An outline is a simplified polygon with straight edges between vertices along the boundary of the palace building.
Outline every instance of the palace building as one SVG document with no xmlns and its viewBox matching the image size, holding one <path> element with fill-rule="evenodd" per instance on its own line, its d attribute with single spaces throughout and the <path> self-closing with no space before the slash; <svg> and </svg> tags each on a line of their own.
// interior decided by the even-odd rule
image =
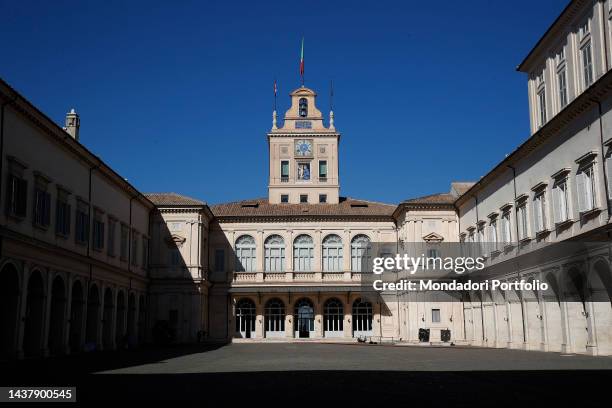
<svg viewBox="0 0 612 408">
<path fill-rule="evenodd" d="M 142 194 L 80 143 L 78 114 L 72 109 L 66 116 L 65 128 L 54 123 L 6 83 L 0 81 L 0 321 L 3 357 L 23 357 L 129 347 L 162 339 L 179 343 L 202 341 L 355 341 L 359 338 L 408 343 L 428 342 L 608 355 L 612 354 L 612 172 L 612 0 L 574 0 L 566 7 L 517 69 L 527 74 L 531 131 L 528 139 L 476 183 L 452 182 L 448 191 L 389 204 L 341 196 L 339 160 L 341 144 L 332 111 L 326 118 L 317 107 L 317 93 L 302 85 L 290 94 L 290 106 L 281 120 L 275 111 L 268 135 L 269 171 L 268 196 L 214 205 L 175 193 Z M 485 269 L 468 277 L 476 282 L 491 278 L 503 282 L 548 283 L 549 290 L 486 289 L 449 293 L 418 291 L 374 292 L 366 287 L 373 273 L 365 267 L 373 257 L 395 254 L 415 247 L 426 248 L 427 254 L 441 256 L 452 248 L 485 258 Z"/>
</svg>

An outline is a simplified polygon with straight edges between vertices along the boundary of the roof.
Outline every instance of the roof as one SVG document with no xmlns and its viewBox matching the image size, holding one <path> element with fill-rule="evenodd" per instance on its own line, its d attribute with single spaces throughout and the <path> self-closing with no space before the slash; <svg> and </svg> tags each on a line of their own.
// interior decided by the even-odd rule
<svg viewBox="0 0 612 408">
<path fill-rule="evenodd" d="M 428 205 L 426 204 L 435 205 L 453 205 L 454 201 L 456 200 L 456 196 L 450 193 L 439 193 L 435 194 L 429 195 L 411 199 L 405 200 L 400 204 L 411 204 Z"/>
<path fill-rule="evenodd" d="M 171 192 L 169 193 L 145 193 L 144 195 L 152 202 L 157 206 L 205 206 L 206 203 L 200 200 L 176 193 Z"/>
<path fill-rule="evenodd" d="M 214 216 L 219 218 L 228 217 L 252 218 L 253 217 L 314 217 L 376 217 L 391 218 L 396 206 L 387 204 L 344 197 L 341 196 L 339 204 L 273 204 L 269 203 L 267 198 L 261 198 L 220 204 L 212 206 L 211 210 Z"/>
<path fill-rule="evenodd" d="M 56 142 L 97 170 L 100 173 L 104 175 L 115 184 L 132 195 L 149 208 L 153 208 L 153 203 L 149 200 L 137 189 L 98 156 L 91 152 L 87 147 L 70 135 L 60 126 L 10 85 L 0 77 L 0 100 L 4 104 L 11 107 L 28 118 L 30 122 L 41 129 Z"/>
<path fill-rule="evenodd" d="M 555 29 L 561 25 L 566 21 L 565 17 L 571 18 L 576 11 L 584 2 L 584 0 L 571 0 L 561 12 L 534 46 L 523 60 L 517 67 L 516 70 L 520 72 L 525 72 L 527 63 L 545 41 L 552 36 Z"/>
<path fill-rule="evenodd" d="M 451 194 L 455 194 L 456 198 L 463 195 L 464 194 L 476 183 L 474 182 L 452 182 L 451 185 Z"/>
</svg>

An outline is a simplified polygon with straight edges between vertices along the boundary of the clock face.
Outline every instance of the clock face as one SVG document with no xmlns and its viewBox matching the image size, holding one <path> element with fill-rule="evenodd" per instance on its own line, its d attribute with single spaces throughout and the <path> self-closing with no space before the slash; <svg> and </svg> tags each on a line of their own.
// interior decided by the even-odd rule
<svg viewBox="0 0 612 408">
<path fill-rule="evenodd" d="M 303 157 L 312 156 L 312 141 L 310 140 L 297 140 L 295 143 L 295 152 L 296 156 L 301 156 Z"/>
</svg>

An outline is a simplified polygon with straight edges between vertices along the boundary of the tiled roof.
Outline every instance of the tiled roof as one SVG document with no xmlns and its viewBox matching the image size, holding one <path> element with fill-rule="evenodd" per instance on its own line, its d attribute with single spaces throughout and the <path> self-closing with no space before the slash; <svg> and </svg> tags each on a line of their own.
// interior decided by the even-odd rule
<svg viewBox="0 0 612 408">
<path fill-rule="evenodd" d="M 462 195 L 470 189 L 475 183 L 473 182 L 452 182 L 451 185 L 451 193 L 454 192 L 456 193 L 458 197 Z"/>
<path fill-rule="evenodd" d="M 437 193 L 439 194 L 434 194 L 407 200 L 403 201 L 402 204 L 408 204 L 431 205 L 452 205 L 457 197 L 449 193 Z"/>
<path fill-rule="evenodd" d="M 152 202 L 157 206 L 203 206 L 207 204 L 200 200 L 195 199 L 187 196 L 174 193 L 146 193 L 145 196 Z"/>
<path fill-rule="evenodd" d="M 339 204 L 270 204 L 267 198 L 261 198 L 250 200 L 226 203 L 212 206 L 211 211 L 215 217 L 322 217 L 391 217 L 396 207 L 395 205 L 386 204 L 343 197 L 341 197 Z"/>
</svg>

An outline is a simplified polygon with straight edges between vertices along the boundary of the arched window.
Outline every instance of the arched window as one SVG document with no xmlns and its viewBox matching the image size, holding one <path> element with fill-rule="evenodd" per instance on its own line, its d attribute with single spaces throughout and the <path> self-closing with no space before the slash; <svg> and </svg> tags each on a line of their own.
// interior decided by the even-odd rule
<svg viewBox="0 0 612 408">
<path fill-rule="evenodd" d="M 365 235 L 361 234 L 354 237 L 351 242 L 351 270 L 354 272 L 365 272 L 371 270 L 371 246 L 370 239 Z"/>
<path fill-rule="evenodd" d="M 372 336 L 372 323 L 373 311 L 372 304 L 364 299 L 359 298 L 354 301 L 352 309 L 353 323 L 353 333 L 354 337 L 363 336 Z"/>
<path fill-rule="evenodd" d="M 265 271 L 270 272 L 280 272 L 284 271 L 285 265 L 285 246 L 284 241 L 282 237 L 278 235 L 270 235 L 266 240 L 264 244 L 265 258 L 265 263 L 264 267 Z"/>
<path fill-rule="evenodd" d="M 324 337 L 342 337 L 343 333 L 344 311 L 342 302 L 336 298 L 329 298 L 324 304 Z"/>
<path fill-rule="evenodd" d="M 314 254 L 314 247 L 312 238 L 309 236 L 304 234 L 296 237 L 294 241 L 293 252 L 293 267 L 294 271 L 299 272 L 312 271 L 312 267 Z"/>
<path fill-rule="evenodd" d="M 294 314 L 295 332 L 295 336 L 301 338 L 309 338 L 311 332 L 314 332 L 314 308 L 313 303 L 308 299 L 304 298 L 297 301 L 295 305 Z"/>
<path fill-rule="evenodd" d="M 236 334 L 244 338 L 251 338 L 255 330 L 255 325 L 256 311 L 255 304 L 252 300 L 248 299 L 242 299 L 237 302 L 236 307 Z"/>
<path fill-rule="evenodd" d="M 285 326 L 285 307 L 283 302 L 277 298 L 273 298 L 268 301 L 265 306 L 265 325 L 266 337 L 280 337 L 284 336 Z"/>
<path fill-rule="evenodd" d="M 323 241 L 323 248 L 322 246 L 323 254 L 323 271 L 330 272 L 338 272 L 343 270 L 343 247 L 341 238 L 338 235 L 332 234 L 326 236 Z"/>
<path fill-rule="evenodd" d="M 250 272 L 255 271 L 256 265 L 256 246 L 255 241 L 253 237 L 248 235 L 241 235 L 236 241 L 235 247 L 236 261 L 236 271 L 243 271 Z"/>
<path fill-rule="evenodd" d="M 308 102 L 306 98 L 300 98 L 299 103 L 299 116 L 302 117 L 307 117 L 308 115 Z"/>
</svg>

